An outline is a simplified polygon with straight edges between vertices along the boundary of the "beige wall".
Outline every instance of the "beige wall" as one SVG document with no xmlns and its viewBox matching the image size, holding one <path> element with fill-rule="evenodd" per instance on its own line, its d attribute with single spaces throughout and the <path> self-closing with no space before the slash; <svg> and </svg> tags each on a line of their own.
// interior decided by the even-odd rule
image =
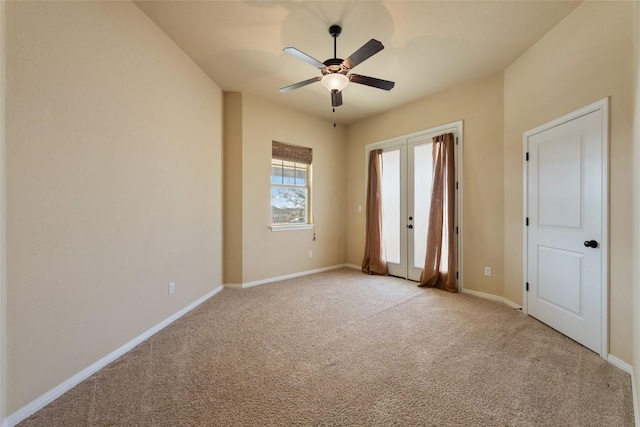
<svg viewBox="0 0 640 427">
<path fill-rule="evenodd" d="M 223 229 L 224 243 L 223 280 L 225 284 L 238 284 L 242 283 L 243 207 L 242 201 L 243 197 L 242 188 L 243 178 L 242 151 L 243 147 L 242 116 L 242 94 L 235 92 L 225 92 L 224 97 L 224 159 L 223 163 L 224 175 Z"/>
<path fill-rule="evenodd" d="M 132 3 L 114 2 L 3 2 L 8 23 L 2 36 L 6 45 L 6 97 L 7 307 L 7 413 L 11 413 L 176 312 L 221 284 L 221 186 L 222 94 L 218 87 Z M 177 292 L 169 297 L 166 284 L 175 280 Z"/>
<path fill-rule="evenodd" d="M 240 97 L 241 118 L 233 118 L 242 122 L 242 133 L 241 162 L 242 182 L 225 181 L 225 191 L 242 194 L 242 233 L 238 238 L 242 241 L 241 282 L 245 283 L 345 263 L 346 233 L 345 211 L 346 197 L 346 130 L 341 126 L 334 128 L 332 123 L 243 94 L 226 95 Z M 275 232 L 271 231 L 270 179 L 271 145 L 272 140 L 313 148 L 312 172 L 313 176 L 312 195 L 316 240 L 313 241 L 314 230 L 281 231 Z M 228 170 L 235 169 L 238 163 L 224 165 Z M 235 108 L 230 114 L 237 115 L 239 109 Z M 313 258 L 308 257 L 309 250 L 313 252 Z"/>
<path fill-rule="evenodd" d="M 633 178 L 634 192 L 633 196 L 634 204 L 633 220 L 634 230 L 634 241 L 633 260 L 634 270 L 633 285 L 634 290 L 633 307 L 633 323 L 634 327 L 632 331 L 633 337 L 632 341 L 633 347 L 633 361 L 635 380 L 635 386 L 640 385 L 640 262 L 637 261 L 640 259 L 640 2 L 635 2 L 633 6 L 634 52 L 633 77 L 634 77 L 634 120 L 633 124 L 634 132 L 633 155 Z M 637 407 L 640 408 L 640 393 L 636 393 Z"/>
<path fill-rule="evenodd" d="M 498 295 L 502 294 L 503 274 L 502 182 L 503 122 L 503 78 L 500 74 L 474 84 L 446 92 L 362 121 L 350 126 L 348 130 L 349 187 L 347 209 L 348 230 L 347 259 L 350 264 L 360 265 L 363 257 L 365 223 L 364 208 L 366 201 L 365 145 L 463 119 L 463 188 L 463 262 L 462 269 L 465 288 Z M 492 266 L 492 277 L 486 277 L 483 273 L 483 266 Z M 362 212 L 358 212 L 358 205 L 364 206 Z"/>
<path fill-rule="evenodd" d="M 525 131 L 610 95 L 610 217 L 610 306 L 610 353 L 631 364 L 631 308 L 632 236 L 630 232 L 631 218 L 631 135 L 632 109 L 631 63 L 632 53 L 631 14 L 632 2 L 586 2 L 581 5 L 505 71 L 504 106 L 505 111 L 504 190 L 504 232 L 505 298 L 521 303 L 522 299 L 522 154 L 522 135 Z"/>
</svg>

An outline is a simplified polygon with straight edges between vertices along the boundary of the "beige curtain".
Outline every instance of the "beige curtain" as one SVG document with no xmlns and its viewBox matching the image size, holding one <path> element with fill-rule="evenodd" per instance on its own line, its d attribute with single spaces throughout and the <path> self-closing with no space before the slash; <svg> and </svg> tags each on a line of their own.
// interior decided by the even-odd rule
<svg viewBox="0 0 640 427">
<path fill-rule="evenodd" d="M 384 275 L 388 275 L 388 268 L 383 254 L 382 235 L 382 209 L 381 190 L 382 168 L 382 149 L 370 151 L 366 207 L 366 236 L 365 251 L 362 266 L 362 271 L 368 274 Z"/>
<path fill-rule="evenodd" d="M 436 136 L 433 141 L 433 170 L 432 191 L 429 222 L 427 238 L 427 249 L 424 268 L 420 280 L 420 286 L 435 287 L 451 292 L 457 292 L 455 264 L 456 266 L 454 241 L 455 233 L 454 216 L 455 202 L 455 182 L 454 159 L 455 139 L 452 133 Z"/>
</svg>

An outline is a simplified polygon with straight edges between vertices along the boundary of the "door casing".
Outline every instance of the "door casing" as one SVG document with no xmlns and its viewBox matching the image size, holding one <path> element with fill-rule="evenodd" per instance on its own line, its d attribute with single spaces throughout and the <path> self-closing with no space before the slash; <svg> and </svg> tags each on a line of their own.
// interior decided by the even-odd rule
<svg viewBox="0 0 640 427">
<path fill-rule="evenodd" d="M 523 246 L 523 274 L 522 281 L 523 303 L 523 312 L 528 315 L 527 290 L 526 284 L 528 275 L 528 237 L 526 221 L 528 214 L 528 192 L 529 188 L 527 159 L 528 139 L 534 135 L 599 110 L 602 110 L 602 192 L 602 210 L 601 214 L 602 228 L 602 235 L 600 245 L 602 254 L 601 291 L 601 322 L 602 330 L 600 355 L 603 359 L 608 359 L 608 331 L 609 327 L 608 316 L 608 294 L 609 290 L 608 269 L 609 262 L 608 239 L 609 235 L 608 220 L 609 203 L 608 198 L 609 179 L 608 175 L 609 129 L 609 98 L 605 98 L 594 103 L 525 132 L 523 138 L 522 168 L 523 172 L 523 216 L 522 220 Z"/>
</svg>

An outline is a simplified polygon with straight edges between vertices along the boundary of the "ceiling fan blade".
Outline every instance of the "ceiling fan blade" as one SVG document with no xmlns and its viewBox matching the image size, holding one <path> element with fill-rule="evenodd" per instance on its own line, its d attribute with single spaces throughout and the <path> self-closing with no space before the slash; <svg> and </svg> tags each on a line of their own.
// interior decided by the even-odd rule
<svg viewBox="0 0 640 427">
<path fill-rule="evenodd" d="M 343 65 L 348 69 L 352 69 L 356 66 L 372 56 L 378 52 L 384 49 L 383 45 L 379 40 L 372 39 L 366 43 L 349 57 L 343 61 Z"/>
<path fill-rule="evenodd" d="M 349 77 L 351 82 L 365 85 L 380 89 L 389 91 L 395 86 L 395 82 L 356 74 L 350 74 Z"/>
<path fill-rule="evenodd" d="M 334 107 L 341 106 L 343 103 L 342 99 L 342 95 L 341 91 L 332 91 L 331 93 L 332 103 L 332 107 Z"/>
<path fill-rule="evenodd" d="M 322 69 L 326 66 L 321 62 L 299 50 L 293 47 L 286 47 L 282 50 L 286 53 L 292 56 L 302 60 L 317 68 Z"/>
<path fill-rule="evenodd" d="M 315 77 L 310 79 L 293 84 L 279 89 L 280 92 L 285 93 L 289 92 L 293 90 L 307 85 L 321 80 L 321 77 Z"/>
</svg>

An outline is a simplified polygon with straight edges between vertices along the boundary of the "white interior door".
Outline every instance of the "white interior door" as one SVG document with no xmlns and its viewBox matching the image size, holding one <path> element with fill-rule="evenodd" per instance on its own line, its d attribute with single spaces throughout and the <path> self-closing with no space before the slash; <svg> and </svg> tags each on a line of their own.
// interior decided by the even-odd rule
<svg viewBox="0 0 640 427">
<path fill-rule="evenodd" d="M 540 132 L 528 135 L 525 141 L 529 155 L 527 178 L 527 214 L 528 219 L 527 236 L 526 297 L 529 314 L 596 352 L 601 353 L 603 324 L 603 271 L 605 261 L 603 246 L 606 230 L 603 224 L 603 204 L 605 188 L 603 159 L 604 153 L 603 111 L 598 109 Z"/>
<path fill-rule="evenodd" d="M 375 148 L 382 148 L 382 223 L 385 255 L 390 275 L 419 281 L 425 261 L 428 229 L 433 162 L 432 154 L 433 138 L 438 135 L 451 132 L 457 135 L 458 128 L 449 127 L 432 131 L 426 131 L 416 134 L 399 138 L 380 144 Z"/>
</svg>

